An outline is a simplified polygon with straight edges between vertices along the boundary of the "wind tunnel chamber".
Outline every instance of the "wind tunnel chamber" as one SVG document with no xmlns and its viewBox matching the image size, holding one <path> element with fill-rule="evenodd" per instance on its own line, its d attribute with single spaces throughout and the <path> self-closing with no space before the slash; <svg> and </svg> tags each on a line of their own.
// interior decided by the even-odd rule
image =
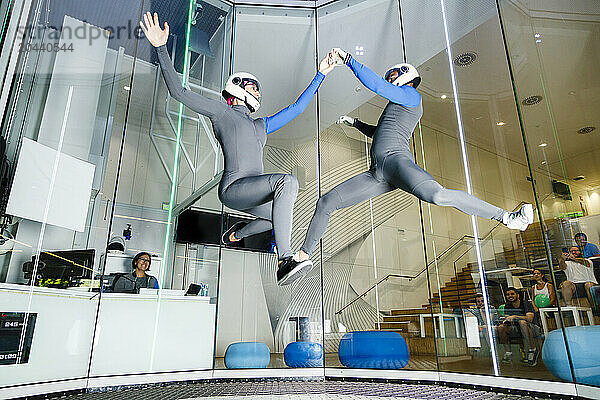
<svg viewBox="0 0 600 400">
<path fill-rule="evenodd" d="M 597 139 L 599 83 L 595 69 L 600 41 L 597 7 L 586 1 L 544 5 L 508 0 L 422 2 L 414 0 L 293 1 L 287 4 L 242 4 L 218 0 L 113 2 L 14 0 L 0 4 L 0 104 L 2 140 L 0 147 L 0 313 L 1 317 L 0 392 L 9 393 L 17 386 L 27 394 L 45 393 L 40 383 L 56 383 L 57 391 L 144 382 L 148 376 L 168 380 L 232 377 L 357 377 L 467 382 L 473 375 L 490 385 L 501 385 L 499 378 L 513 378 L 517 389 L 597 396 L 598 363 L 590 343 L 598 337 L 598 262 L 592 246 L 600 241 Z M 262 104 L 252 118 L 268 117 L 294 102 L 315 76 L 320 60 L 336 46 L 381 76 L 393 65 L 408 61 L 419 70 L 423 114 L 409 144 L 413 160 L 445 188 L 465 191 L 504 210 L 515 211 L 525 203 L 534 204 L 535 220 L 525 231 L 510 230 L 498 221 L 472 217 L 452 208 L 427 203 L 399 189 L 333 212 L 326 232 L 311 257 L 314 267 L 304 279 L 286 287 L 276 285 L 277 255 L 271 230 L 224 246 L 220 236 L 235 223 L 255 220 L 251 214 L 223 206 L 217 193 L 225 162 L 210 119 L 172 98 L 163 79 L 156 52 L 137 27 L 143 12 L 152 11 L 171 27 L 166 50 L 184 88 L 218 102 L 229 74 L 245 70 L 259 78 Z M 329 73 L 304 113 L 268 137 L 263 152 L 264 173 L 292 174 L 299 184 L 290 239 L 294 252 L 302 245 L 319 198 L 339 184 L 370 169 L 372 139 L 337 119 L 345 115 L 376 126 L 388 101 L 365 87 L 345 65 Z M 562 254 L 579 245 L 585 254 L 589 289 L 571 291 L 572 275 Z M 512 287 L 534 313 L 526 331 L 503 327 L 512 312 L 506 294 Z M 537 306 L 534 271 L 547 281 L 552 303 Z M 145 253 L 150 258 L 146 277 L 136 276 L 139 255 Z M 575 243 L 575 234 L 586 233 L 588 246 Z"/>
</svg>

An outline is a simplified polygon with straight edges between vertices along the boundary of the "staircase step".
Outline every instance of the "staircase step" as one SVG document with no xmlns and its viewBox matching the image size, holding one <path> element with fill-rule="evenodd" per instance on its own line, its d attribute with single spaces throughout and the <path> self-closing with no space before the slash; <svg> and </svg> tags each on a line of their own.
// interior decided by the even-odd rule
<svg viewBox="0 0 600 400">
<path fill-rule="evenodd" d="M 406 331 L 409 321 L 405 321 L 407 322 L 387 322 L 375 323 L 374 329 L 378 329 L 378 324 L 380 330 L 386 330 L 390 329 L 395 330 L 401 330 Z"/>
<path fill-rule="evenodd" d="M 470 284 L 462 284 L 458 286 L 458 288 L 453 284 L 447 285 L 441 289 L 442 293 L 444 291 L 456 292 L 457 290 L 460 291 L 474 291 L 478 289 L 476 285 L 475 284 L 471 282 Z"/>
<path fill-rule="evenodd" d="M 389 323 L 398 322 L 406 322 L 418 320 L 418 316 L 410 315 L 401 315 L 399 316 L 384 316 L 383 318 L 383 322 L 391 322 Z"/>
<path fill-rule="evenodd" d="M 431 313 L 431 309 L 428 305 L 423 308 L 409 309 L 398 309 L 390 310 L 390 314 L 393 316 L 397 316 L 414 314 Z"/>
<path fill-rule="evenodd" d="M 460 301 L 456 300 L 450 300 L 442 299 L 441 302 L 445 310 L 446 309 L 451 310 L 457 307 L 465 308 L 475 304 L 475 299 L 469 300 L 464 299 L 466 300 L 461 299 Z M 439 298 L 434 300 L 434 304 L 436 304 L 439 310 L 440 300 Z"/>
<path fill-rule="evenodd" d="M 454 298 L 446 297 L 442 297 L 441 299 L 438 297 L 436 297 L 432 299 L 433 304 L 437 306 L 438 309 L 441 301 L 445 307 L 448 303 L 465 304 L 475 303 L 475 299 L 473 298 L 470 299 L 466 298 L 460 298 L 460 299 L 456 297 Z"/>
<path fill-rule="evenodd" d="M 456 284 L 457 280 L 460 283 L 466 283 L 473 282 L 473 278 L 470 276 L 468 277 L 458 277 L 460 278 L 452 277 L 450 281 L 450 282 Z"/>
<path fill-rule="evenodd" d="M 469 287 L 466 288 L 462 287 L 457 288 L 459 289 L 453 288 L 442 288 L 441 293 L 444 294 L 456 294 L 454 293 L 474 294 L 476 293 L 476 289 L 473 284 L 473 288 Z"/>
<path fill-rule="evenodd" d="M 441 292 L 441 296 L 459 296 L 464 297 L 475 296 L 478 292 L 478 290 L 474 289 L 468 289 L 464 290 L 460 289 L 462 290 L 457 290 L 449 291 L 451 290 Z M 440 296 L 440 292 L 436 292 L 433 296 Z"/>
<path fill-rule="evenodd" d="M 432 299 L 439 298 L 454 298 L 463 300 L 474 299 L 476 295 L 475 291 L 470 293 L 458 292 L 454 292 L 452 293 L 442 293 L 441 296 L 437 292 L 432 298 Z"/>
</svg>

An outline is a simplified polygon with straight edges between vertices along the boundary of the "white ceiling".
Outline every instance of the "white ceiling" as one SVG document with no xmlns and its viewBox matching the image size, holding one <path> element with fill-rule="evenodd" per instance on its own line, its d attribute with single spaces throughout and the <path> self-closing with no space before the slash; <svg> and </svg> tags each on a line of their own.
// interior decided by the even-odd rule
<svg viewBox="0 0 600 400">
<path fill-rule="evenodd" d="M 519 102 L 532 95 L 541 95 L 544 99 L 537 105 L 521 107 L 530 158 L 535 169 L 541 172 L 551 171 L 552 178 L 566 178 L 570 184 L 590 189 L 600 185 L 600 85 L 600 76 L 597 72 L 600 59 L 600 9 L 596 15 L 597 21 L 578 21 L 579 16 L 562 14 L 556 18 L 535 18 L 524 13 L 522 8 L 503 2 L 503 17 L 513 68 Z M 521 134 L 503 42 L 497 17 L 492 17 L 452 44 L 452 51 L 454 56 L 466 51 L 476 52 L 478 56 L 474 63 L 465 67 L 455 67 L 459 101 L 467 140 L 524 163 Z M 419 66 L 424 79 L 423 85 L 425 114 L 424 118 L 450 132 L 457 131 L 447 54 L 444 50 Z M 586 135 L 576 134 L 583 126 L 597 126 L 596 131 Z M 570 179 L 583 174 L 585 179 L 576 183 Z M 535 33 L 541 34 L 541 43 L 536 43 Z M 443 94 L 449 95 L 445 101 L 439 97 Z M 501 128 L 495 124 L 501 121 L 505 123 Z M 537 146 L 542 143 L 548 143 L 544 148 Z"/>
</svg>

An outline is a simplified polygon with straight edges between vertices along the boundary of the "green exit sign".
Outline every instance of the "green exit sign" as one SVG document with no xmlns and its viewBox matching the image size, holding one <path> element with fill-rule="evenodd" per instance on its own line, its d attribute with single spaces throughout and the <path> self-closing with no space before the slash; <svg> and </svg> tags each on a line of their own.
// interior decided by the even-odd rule
<svg viewBox="0 0 600 400">
<path fill-rule="evenodd" d="M 560 213 L 559 216 L 559 218 L 574 218 L 583 217 L 584 215 L 582 211 L 578 211 L 576 212 Z"/>
<path fill-rule="evenodd" d="M 170 207 L 169 206 L 169 202 L 162 202 L 162 210 L 167 211 L 169 211 Z"/>
</svg>

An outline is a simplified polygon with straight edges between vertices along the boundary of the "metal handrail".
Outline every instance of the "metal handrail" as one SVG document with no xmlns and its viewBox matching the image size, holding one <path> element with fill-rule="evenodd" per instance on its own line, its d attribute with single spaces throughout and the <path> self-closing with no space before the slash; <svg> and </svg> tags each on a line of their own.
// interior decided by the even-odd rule
<svg viewBox="0 0 600 400">
<path fill-rule="evenodd" d="M 429 263 L 427 264 L 425 268 L 420 271 L 413 279 L 419 276 L 426 271 L 429 266 L 436 262 L 450 249 L 455 246 L 459 243 L 463 242 L 467 238 L 475 239 L 475 237 L 471 235 L 464 235 L 456 241 L 447 249 L 443 252 L 437 257 Z M 497 227 L 501 225 L 499 221 L 495 226 L 490 229 L 483 237 L 478 239 L 481 241 L 485 240 Z M 522 201 L 511 211 L 515 211 L 523 205 L 527 202 Z"/>
<path fill-rule="evenodd" d="M 394 274 L 388 274 L 370 287 L 370 288 L 365 291 L 360 295 L 359 295 L 350 302 L 335 313 L 335 314 L 339 314 L 359 299 L 363 297 L 369 292 L 381 283 L 386 280 L 392 277 L 405 278 L 411 279 L 412 277 L 413 276 Z"/>
<path fill-rule="evenodd" d="M 339 314 L 355 302 L 364 296 L 380 284 L 390 278 L 404 278 L 410 281 L 418 277 L 430 266 L 441 259 L 444 255 L 451 251 L 456 245 L 463 243 L 465 239 L 470 238 L 474 238 L 474 236 L 468 235 L 464 235 L 456 241 L 433 260 L 429 263 L 427 265 L 422 271 L 415 275 L 409 275 L 389 274 L 384 277 L 370 287 L 361 294 L 356 297 L 346 305 L 336 312 L 336 314 Z"/>
<path fill-rule="evenodd" d="M 204 195 L 208 192 L 213 188 L 218 185 L 223 175 L 223 170 L 214 176 L 176 206 L 173 209 L 173 215 L 178 215 L 185 210 L 190 207 Z"/>
<path fill-rule="evenodd" d="M 374 284 L 369 288 L 361 294 L 356 297 L 343 307 L 334 314 L 339 314 L 355 302 L 364 297 L 368 293 L 380 284 L 390 278 L 404 278 L 410 281 L 417 278 L 424 272 L 433 264 L 439 261 L 443 256 L 449 252 L 456 246 L 464 241 L 469 238 L 474 239 L 475 237 L 471 235 L 464 235 L 458 239 L 451 245 L 445 250 L 436 257 L 436 258 L 426 265 L 424 269 L 414 276 L 394 274 L 389 274 L 384 277 Z M 483 241 L 502 223 L 498 223 L 493 227 L 485 234 L 483 239 L 481 238 L 478 240 Z M 521 207 L 522 205 L 526 204 L 523 200 L 512 210 L 515 211 Z"/>
</svg>

